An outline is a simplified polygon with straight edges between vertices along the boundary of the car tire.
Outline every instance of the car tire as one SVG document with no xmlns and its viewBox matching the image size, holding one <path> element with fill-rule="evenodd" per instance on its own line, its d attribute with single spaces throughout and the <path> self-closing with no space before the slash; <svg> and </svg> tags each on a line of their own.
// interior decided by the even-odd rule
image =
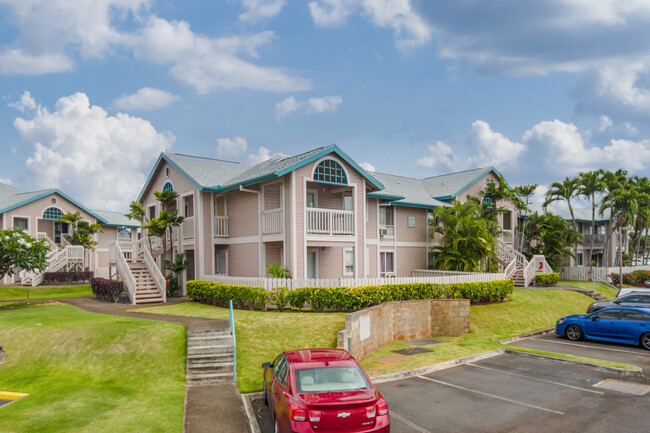
<svg viewBox="0 0 650 433">
<path fill-rule="evenodd" d="M 641 336 L 640 340 L 640 344 L 644 349 L 649 350 L 650 350 L 650 333 L 645 333 Z"/>
<path fill-rule="evenodd" d="M 568 339 L 572 341 L 578 341 L 583 339 L 583 332 L 581 328 L 577 325 L 573 324 L 566 327 L 565 334 Z"/>
<path fill-rule="evenodd" d="M 268 403 L 267 390 L 267 384 L 265 378 L 264 379 L 264 403 L 267 407 L 269 403 L 269 401 Z"/>
</svg>

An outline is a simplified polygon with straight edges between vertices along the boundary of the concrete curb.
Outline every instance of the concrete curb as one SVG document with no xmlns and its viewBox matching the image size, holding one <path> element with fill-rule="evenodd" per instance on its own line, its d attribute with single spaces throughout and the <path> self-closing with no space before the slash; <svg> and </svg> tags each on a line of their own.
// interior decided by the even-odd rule
<svg viewBox="0 0 650 433">
<path fill-rule="evenodd" d="M 242 394 L 241 396 L 247 416 L 248 416 L 251 433 L 261 433 L 257 419 L 254 413 L 250 399 L 253 394 L 264 394 L 262 393 L 253 393 L 251 394 Z"/>
<path fill-rule="evenodd" d="M 640 367 L 636 366 L 632 369 L 626 369 L 612 366 L 608 366 L 589 362 L 569 359 L 546 355 L 510 349 L 504 349 L 505 353 L 524 357 L 544 359 L 560 363 L 590 367 L 598 371 L 614 373 L 623 376 L 630 376 L 642 373 L 643 371 Z"/>
<path fill-rule="evenodd" d="M 539 335 L 543 335 L 554 332 L 556 328 L 549 328 L 543 330 L 537 331 L 530 333 L 517 336 L 496 341 L 496 343 L 505 345 L 525 339 L 535 336 Z"/>
</svg>

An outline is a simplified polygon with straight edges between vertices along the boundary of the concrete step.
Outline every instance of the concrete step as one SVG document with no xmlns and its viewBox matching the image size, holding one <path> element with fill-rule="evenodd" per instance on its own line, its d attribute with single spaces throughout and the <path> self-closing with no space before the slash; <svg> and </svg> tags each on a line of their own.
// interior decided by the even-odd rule
<svg viewBox="0 0 650 433">
<path fill-rule="evenodd" d="M 142 297 L 143 296 L 148 296 L 152 295 L 159 296 L 160 294 L 161 293 L 157 290 L 146 290 L 138 288 L 137 288 L 136 292 L 136 296 Z"/>
<path fill-rule="evenodd" d="M 212 345 L 216 346 L 227 345 L 232 345 L 232 337 L 229 335 L 219 335 L 217 336 L 195 337 L 188 337 L 188 347 L 204 346 L 208 346 Z"/>
<path fill-rule="evenodd" d="M 201 385 L 219 383 L 227 383 L 232 382 L 233 378 L 233 373 L 219 373 L 193 374 L 188 374 L 186 380 L 188 385 Z"/>
<path fill-rule="evenodd" d="M 212 353 L 208 354 L 200 354 L 188 355 L 187 358 L 188 365 L 190 364 L 195 365 L 216 363 L 227 362 L 232 362 L 233 357 L 233 353 L 223 353 L 215 354 Z"/>
<path fill-rule="evenodd" d="M 218 345 L 192 346 L 188 346 L 187 353 L 188 357 L 191 355 L 216 354 L 231 353 L 235 352 L 234 351 L 233 344 L 229 345 Z"/>
<path fill-rule="evenodd" d="M 230 362 L 203 363 L 199 364 L 188 364 L 187 369 L 187 373 L 190 374 L 217 373 L 219 372 L 226 373 L 233 373 L 233 361 Z"/>
<path fill-rule="evenodd" d="M 156 303 L 163 303 L 163 298 L 161 297 L 155 298 L 151 298 L 141 299 L 137 297 L 136 298 L 136 304 Z"/>
<path fill-rule="evenodd" d="M 232 334 L 230 328 L 223 329 L 211 329 L 193 330 L 187 331 L 188 338 L 198 337 L 226 335 L 231 336 Z"/>
</svg>

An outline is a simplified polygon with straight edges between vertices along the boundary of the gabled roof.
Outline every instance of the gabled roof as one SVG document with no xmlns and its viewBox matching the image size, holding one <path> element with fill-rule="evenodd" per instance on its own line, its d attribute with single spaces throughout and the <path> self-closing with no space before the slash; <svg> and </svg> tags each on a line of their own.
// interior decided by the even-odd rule
<svg viewBox="0 0 650 433">
<path fill-rule="evenodd" d="M 93 210 L 97 215 L 101 216 L 104 221 L 106 222 L 101 225 L 114 227 L 135 228 L 141 227 L 139 221 L 134 220 L 127 217 L 124 213 L 112 211 L 100 210 Z"/>
<path fill-rule="evenodd" d="M 499 172 L 493 167 L 480 168 L 458 172 L 431 177 L 423 179 L 423 182 L 431 196 L 439 200 L 452 200 L 459 194 L 492 171 L 496 176 L 500 176 Z"/>
<path fill-rule="evenodd" d="M 438 200 L 432 197 L 424 184 L 424 180 L 382 173 L 371 173 L 385 186 L 384 190 L 374 193 L 367 193 L 369 197 L 381 198 L 391 200 L 391 204 L 395 205 L 417 207 L 432 208 L 442 206 L 449 206 L 449 204 Z"/>
<path fill-rule="evenodd" d="M 161 154 L 150 174 L 138 198 L 140 202 L 161 161 L 166 161 L 181 173 L 201 191 L 220 193 L 230 191 L 245 186 L 280 177 L 305 165 L 331 153 L 335 154 L 350 165 L 362 175 L 374 186 L 378 189 L 382 189 L 383 185 L 334 144 L 312 150 L 295 156 L 278 155 L 266 161 L 254 165 L 165 152 Z"/>
</svg>

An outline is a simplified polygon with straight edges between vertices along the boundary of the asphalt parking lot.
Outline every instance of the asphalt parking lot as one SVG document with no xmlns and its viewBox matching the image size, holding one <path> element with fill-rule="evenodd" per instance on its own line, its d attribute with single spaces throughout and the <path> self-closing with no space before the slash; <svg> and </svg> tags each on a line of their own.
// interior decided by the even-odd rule
<svg viewBox="0 0 650 433">
<path fill-rule="evenodd" d="M 513 354 L 504 354 L 495 357 L 417 377 L 376 385 L 388 403 L 391 416 L 391 431 L 397 433 L 471 432 L 541 432 L 556 431 L 579 432 L 647 432 L 650 419 L 647 409 L 650 399 L 650 384 L 644 376 L 621 376 L 615 373 L 599 371 L 589 366 L 575 365 L 549 360 L 525 357 Z M 262 433 L 271 433 L 273 429 L 269 413 L 260 398 L 253 405 Z M 607 389 L 611 384 L 619 390 Z"/>
</svg>

